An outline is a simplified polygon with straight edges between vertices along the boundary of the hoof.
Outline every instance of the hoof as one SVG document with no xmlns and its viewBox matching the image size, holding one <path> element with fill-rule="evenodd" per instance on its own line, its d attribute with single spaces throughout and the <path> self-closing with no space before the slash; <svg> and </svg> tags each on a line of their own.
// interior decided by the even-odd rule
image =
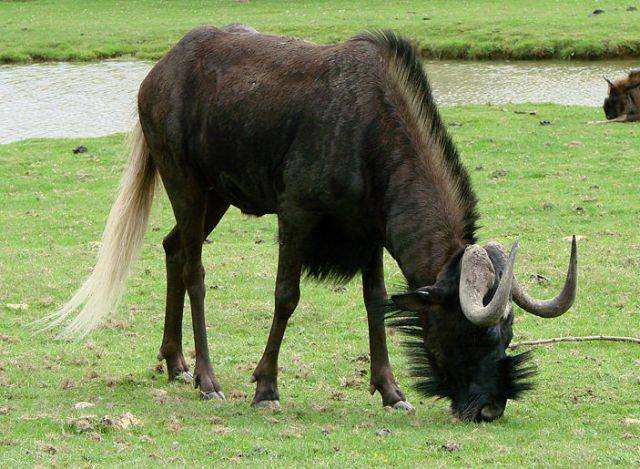
<svg viewBox="0 0 640 469">
<path fill-rule="evenodd" d="M 210 392 L 206 392 L 200 391 L 201 397 L 204 400 L 210 400 L 214 399 L 219 400 L 224 400 L 226 399 L 224 395 L 221 391 L 218 392 L 214 391 Z"/>
<path fill-rule="evenodd" d="M 409 413 L 414 413 L 415 411 L 414 407 L 408 402 L 406 401 L 399 401 L 392 405 L 393 409 L 398 410 L 405 411 Z"/>
<path fill-rule="evenodd" d="M 193 375 L 192 373 L 188 371 L 184 371 L 175 378 L 181 380 L 186 383 L 191 383 L 193 380 Z"/>
<path fill-rule="evenodd" d="M 278 400 L 263 400 L 253 403 L 252 405 L 257 408 L 265 408 L 269 409 L 276 410 L 280 409 L 280 404 Z"/>
</svg>

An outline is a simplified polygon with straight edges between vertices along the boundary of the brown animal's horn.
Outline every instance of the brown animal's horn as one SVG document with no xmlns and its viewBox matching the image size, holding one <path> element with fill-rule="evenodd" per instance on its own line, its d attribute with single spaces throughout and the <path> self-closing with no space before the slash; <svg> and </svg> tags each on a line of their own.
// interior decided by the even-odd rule
<svg viewBox="0 0 640 469">
<path fill-rule="evenodd" d="M 615 86 L 607 77 L 603 76 L 603 79 L 608 83 L 611 88 L 615 88 Z"/>
<path fill-rule="evenodd" d="M 557 317 L 565 313 L 572 305 L 575 299 L 577 288 L 577 245 L 575 236 L 573 236 L 572 241 L 571 253 L 569 267 L 564 286 L 559 295 L 552 299 L 548 300 L 538 300 L 531 297 L 525 293 L 514 278 L 513 292 L 514 302 L 524 310 L 537 316 L 545 318 L 552 318 Z"/>
<path fill-rule="evenodd" d="M 511 249 L 505 269 L 493 298 L 488 305 L 483 306 L 483 298 L 495 281 L 495 271 L 486 251 L 478 245 L 473 245 L 466 248 L 461 263 L 461 275 L 459 289 L 459 296 L 462 310 L 469 321 L 480 327 L 491 327 L 497 325 L 503 317 L 509 300 L 512 287 L 515 258 L 518 247 L 518 241 L 516 241 Z"/>
</svg>

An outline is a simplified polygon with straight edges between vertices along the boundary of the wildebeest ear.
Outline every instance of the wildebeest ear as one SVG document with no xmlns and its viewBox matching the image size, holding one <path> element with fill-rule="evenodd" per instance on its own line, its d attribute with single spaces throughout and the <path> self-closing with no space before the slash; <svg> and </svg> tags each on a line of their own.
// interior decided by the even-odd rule
<svg viewBox="0 0 640 469">
<path fill-rule="evenodd" d="M 426 287 L 415 291 L 393 295 L 391 298 L 395 306 L 403 310 L 419 312 L 425 310 L 430 305 L 439 303 L 443 297 L 443 293 L 440 288 L 434 287 Z"/>
</svg>

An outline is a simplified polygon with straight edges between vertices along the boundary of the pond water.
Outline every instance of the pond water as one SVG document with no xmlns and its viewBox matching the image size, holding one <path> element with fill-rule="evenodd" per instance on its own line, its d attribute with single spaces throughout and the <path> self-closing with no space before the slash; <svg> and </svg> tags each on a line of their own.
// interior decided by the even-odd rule
<svg viewBox="0 0 640 469">
<path fill-rule="evenodd" d="M 55 63 L 0 66 L 0 144 L 32 137 L 65 137 L 98 136 L 126 130 L 131 126 L 135 105 L 135 96 L 140 83 L 153 64 L 140 61 L 107 61 L 96 63 Z M 451 105 L 492 103 L 547 102 L 593 106 L 600 106 L 608 88 L 601 76 L 616 77 L 637 66 L 638 62 L 616 61 L 592 62 L 470 62 L 430 61 L 425 64 L 433 86 L 435 97 L 440 105 Z"/>
</svg>

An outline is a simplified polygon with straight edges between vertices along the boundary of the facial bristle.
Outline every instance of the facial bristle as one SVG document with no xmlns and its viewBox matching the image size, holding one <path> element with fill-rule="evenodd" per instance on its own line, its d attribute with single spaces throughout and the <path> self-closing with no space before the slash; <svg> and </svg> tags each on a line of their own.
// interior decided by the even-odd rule
<svg viewBox="0 0 640 469">
<path fill-rule="evenodd" d="M 531 364 L 532 355 L 531 351 L 527 351 L 520 354 L 504 358 L 501 363 L 502 387 L 505 399 L 518 399 L 526 391 L 533 389 L 534 385 L 530 378 L 536 375 L 537 371 L 535 365 Z"/>
<path fill-rule="evenodd" d="M 418 392 L 427 397 L 450 397 L 450 391 L 439 372 L 435 361 L 424 345 L 424 333 L 421 320 L 417 313 L 397 309 L 393 303 L 388 303 L 385 308 L 385 317 L 388 326 L 393 328 L 405 336 L 402 343 L 408 357 L 410 365 L 410 374 L 415 380 L 413 386 Z"/>
</svg>

